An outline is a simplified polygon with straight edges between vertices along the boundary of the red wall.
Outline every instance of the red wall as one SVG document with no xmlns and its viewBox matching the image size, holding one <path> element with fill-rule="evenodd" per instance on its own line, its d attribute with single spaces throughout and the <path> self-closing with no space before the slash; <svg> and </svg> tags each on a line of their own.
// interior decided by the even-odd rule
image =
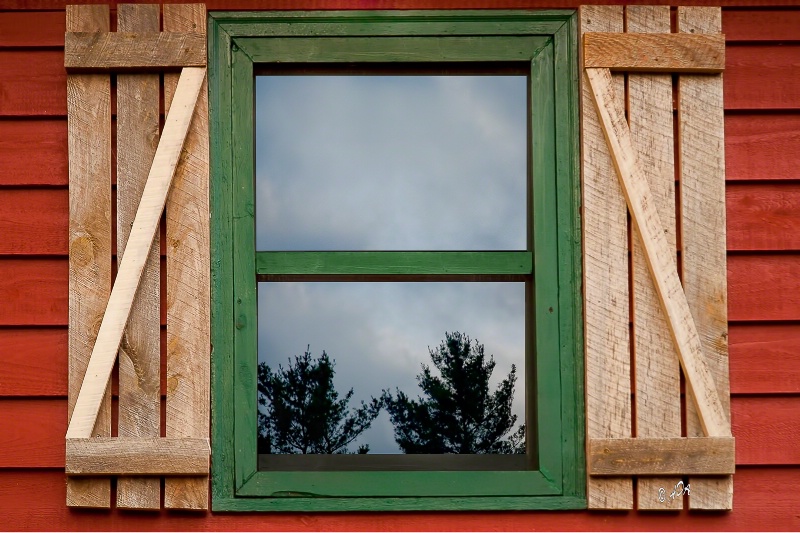
<svg viewBox="0 0 800 533">
<path fill-rule="evenodd" d="M 537 530 L 541 529 L 636 530 L 800 530 L 800 67 L 800 8 L 729 7 L 723 10 L 723 28 L 728 40 L 725 80 L 730 350 L 733 431 L 737 440 L 734 509 L 731 513 L 651 513 L 623 512 L 274 514 L 148 513 L 68 510 L 65 505 L 64 436 L 66 430 L 68 269 L 67 231 L 68 227 L 66 77 L 63 66 L 64 0 L 0 0 L 0 518 L 0 529 L 311 530 Z M 273 0 L 256 6 L 243 0 L 209 1 L 208 9 L 575 7 L 573 0 L 553 0 L 545 4 L 530 1 L 452 0 L 436 3 L 431 0 L 296 0 Z M 682 3 L 728 5 L 761 4 L 760 0 Z M 793 5 L 796 0 L 777 0 L 773 5 Z"/>
</svg>

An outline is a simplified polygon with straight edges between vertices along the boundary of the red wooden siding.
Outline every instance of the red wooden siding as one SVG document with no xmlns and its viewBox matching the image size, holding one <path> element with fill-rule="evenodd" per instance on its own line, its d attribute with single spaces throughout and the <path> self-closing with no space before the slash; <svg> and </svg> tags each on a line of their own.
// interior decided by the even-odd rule
<svg viewBox="0 0 800 533">
<path fill-rule="evenodd" d="M 607 530 L 800 530 L 800 272 L 800 19 L 800 8 L 741 7 L 744 3 L 761 4 L 760 0 L 701 0 L 677 4 L 738 6 L 723 10 L 723 29 L 728 41 L 725 78 L 730 354 L 733 430 L 737 440 L 734 511 L 727 513 L 608 513 L 602 512 L 482 513 L 239 514 L 135 513 L 71 511 L 65 507 L 64 456 L 67 373 L 67 199 L 66 78 L 63 65 L 64 0 L 0 0 L 0 363 L 0 514 L 7 529 L 134 530 Z M 263 9 L 390 8 L 576 7 L 575 0 L 447 0 L 439 3 L 428 0 L 269 0 L 258 5 Z M 214 0 L 207 3 L 209 9 L 252 8 L 249 0 Z M 770 6 L 796 6 L 797 0 L 773 0 Z"/>
<path fill-rule="evenodd" d="M 725 118 L 726 152 L 726 177 L 728 181 L 741 180 L 781 180 L 800 179 L 800 167 L 797 163 L 800 159 L 800 113 L 782 111 L 777 113 L 740 112 L 735 114 L 729 113 Z"/>
<path fill-rule="evenodd" d="M 796 416 L 800 408 L 800 396 L 747 396 L 737 395 L 732 398 L 733 432 L 736 438 L 736 465 L 787 465 L 800 466 L 800 446 L 796 445 L 800 430 L 800 417 Z M 63 414 L 66 408 L 66 398 L 44 398 L 5 398 L 0 413 L 0 427 L 8 428 L 0 435 L 0 447 L 3 451 L 0 461 L 0 468 L 64 468 L 65 440 L 67 421 Z M 42 425 L 42 420 L 51 421 Z"/>
<path fill-rule="evenodd" d="M 106 531 L 110 530 L 213 531 L 446 531 L 454 530 L 497 531 L 673 531 L 796 530 L 800 505 L 800 492 L 796 489 L 800 471 L 798 467 L 774 468 L 739 467 L 736 473 L 736 511 L 729 513 L 691 513 L 686 510 L 674 513 L 593 512 L 580 511 L 523 513 L 379 513 L 308 514 L 288 513 L 257 514 L 227 513 L 198 518 L 197 514 L 161 511 L 152 513 L 69 511 L 64 509 L 65 487 L 63 471 L 52 469 L 0 470 L 0 512 L 6 524 L 14 524 L 14 529 L 41 530 Z"/>
</svg>

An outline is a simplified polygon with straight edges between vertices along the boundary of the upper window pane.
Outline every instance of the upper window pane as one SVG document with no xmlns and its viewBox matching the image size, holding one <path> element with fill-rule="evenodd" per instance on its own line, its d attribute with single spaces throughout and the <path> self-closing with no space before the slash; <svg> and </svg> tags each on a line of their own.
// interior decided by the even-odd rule
<svg viewBox="0 0 800 533">
<path fill-rule="evenodd" d="M 258 250 L 524 250 L 527 246 L 527 76 L 515 75 L 411 75 L 393 76 L 359 75 L 273 75 L 256 77 L 256 242 Z"/>
</svg>

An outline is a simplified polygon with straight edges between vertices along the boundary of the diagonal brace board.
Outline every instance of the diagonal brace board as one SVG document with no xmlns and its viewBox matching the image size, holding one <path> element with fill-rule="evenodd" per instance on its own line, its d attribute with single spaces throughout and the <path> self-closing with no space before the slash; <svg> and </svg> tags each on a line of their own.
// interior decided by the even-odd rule
<svg viewBox="0 0 800 533">
<path fill-rule="evenodd" d="M 66 438 L 89 438 L 114 364 L 125 327 L 148 254 L 163 211 L 172 180 L 206 72 L 205 68 L 187 67 L 182 71 L 172 106 L 166 119 L 164 128 L 131 230 L 125 253 L 119 269 L 88 365 L 67 431 Z"/>
<path fill-rule="evenodd" d="M 724 411 L 712 376 L 705 362 L 700 339 L 679 278 L 673 256 L 674 252 L 668 246 L 649 186 L 640 166 L 632 143 L 630 131 L 624 115 L 619 110 L 625 107 L 618 105 L 610 70 L 606 68 L 586 68 L 585 72 L 589 82 L 594 102 L 633 222 L 640 235 L 647 263 L 671 332 L 686 379 L 694 394 L 700 420 L 706 436 L 721 437 L 731 436 L 730 423 Z"/>
</svg>

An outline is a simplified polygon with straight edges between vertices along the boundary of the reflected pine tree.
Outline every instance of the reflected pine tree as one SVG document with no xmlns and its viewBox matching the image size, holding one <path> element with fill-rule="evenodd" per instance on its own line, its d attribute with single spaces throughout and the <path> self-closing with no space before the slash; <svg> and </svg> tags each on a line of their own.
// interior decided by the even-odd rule
<svg viewBox="0 0 800 533">
<path fill-rule="evenodd" d="M 260 407 L 258 415 L 258 453 L 301 454 L 324 454 L 353 453 L 347 447 L 369 427 L 382 408 L 382 400 L 372 398 L 369 403 L 362 402 L 359 408 L 350 408 L 349 404 L 354 392 L 352 388 L 341 399 L 333 384 L 335 362 L 323 351 L 319 358 L 311 358 L 310 345 L 302 356 L 295 356 L 285 368 L 279 364 L 277 371 L 272 369 L 264 362 L 258 365 L 258 400 Z M 369 445 L 358 446 L 356 453 L 368 453 Z"/>
<path fill-rule="evenodd" d="M 428 365 L 422 364 L 422 373 L 416 377 L 424 396 L 413 400 L 397 388 L 395 396 L 384 389 L 382 399 L 394 426 L 395 440 L 405 454 L 446 454 L 525 453 L 525 426 L 521 425 L 509 435 L 518 417 L 511 412 L 517 371 L 515 365 L 494 392 L 490 392 L 489 380 L 495 367 L 494 356 L 486 357 L 483 345 L 458 332 L 444 334 L 447 338 L 435 349 L 429 349 L 430 357 L 439 374 L 435 375 Z"/>
</svg>

